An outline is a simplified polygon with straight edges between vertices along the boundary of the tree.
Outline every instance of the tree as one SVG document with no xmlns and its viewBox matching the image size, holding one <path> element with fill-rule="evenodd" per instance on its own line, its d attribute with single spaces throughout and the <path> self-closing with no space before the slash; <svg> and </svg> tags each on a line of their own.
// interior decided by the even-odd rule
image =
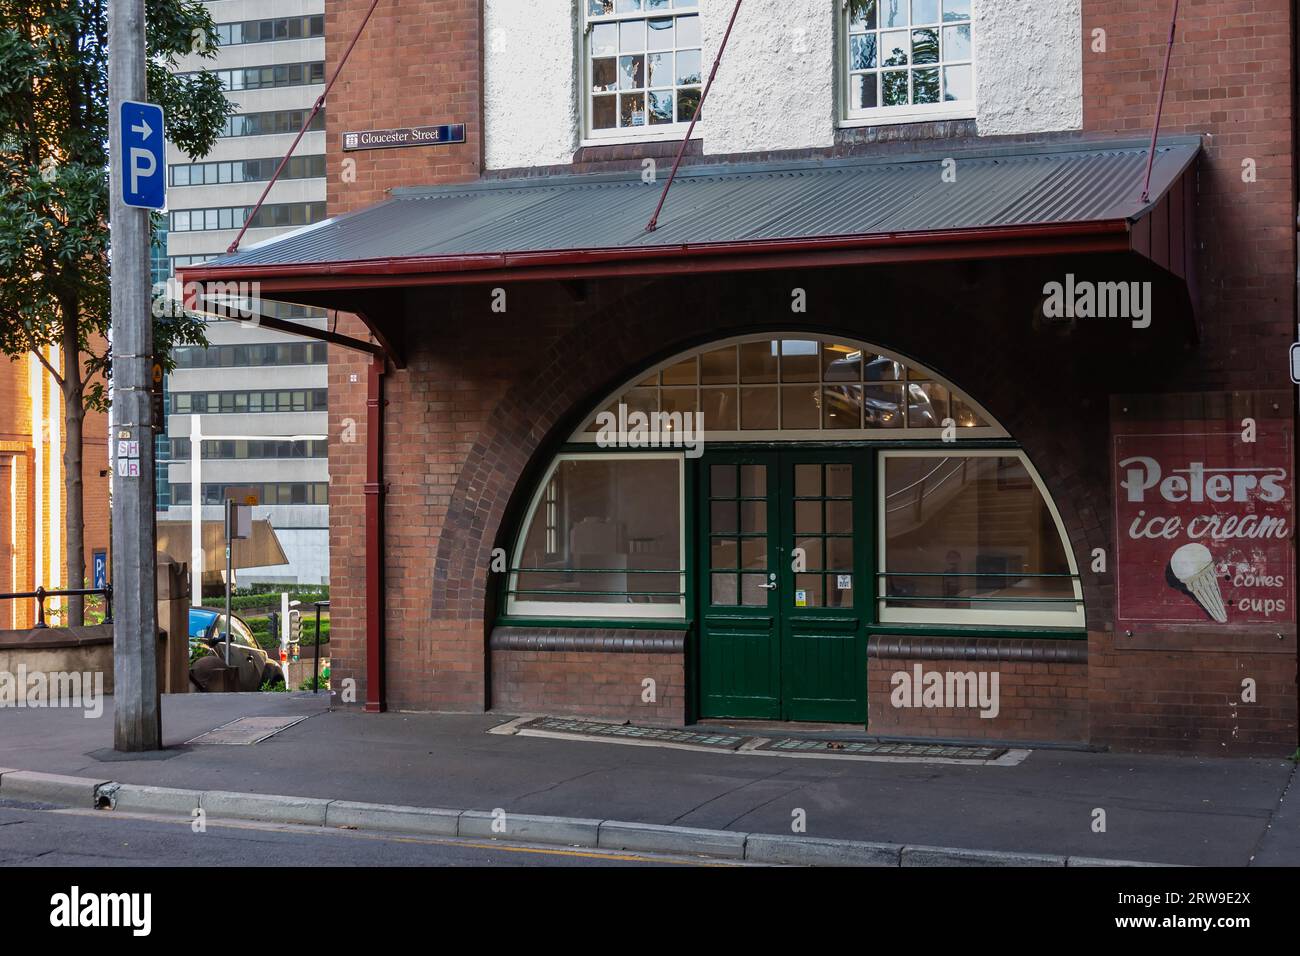
<svg viewBox="0 0 1300 956">
<path fill-rule="evenodd" d="M 111 352 L 105 344 L 110 322 L 107 143 L 109 139 L 107 0 L 0 0 L 0 351 L 12 359 L 34 354 L 57 384 L 63 396 L 66 569 L 68 587 L 81 587 L 85 581 L 82 470 L 82 436 L 86 407 L 106 408 L 105 379 L 111 375 Z M 146 0 L 147 83 L 150 101 L 164 106 L 167 138 L 193 157 L 208 153 L 232 109 L 215 74 L 204 72 L 185 78 L 171 73 L 181 55 L 215 56 L 216 32 L 209 12 L 198 0 Z M 202 322 L 189 315 L 156 318 L 155 351 L 167 369 L 172 346 L 183 343 L 206 344 Z M 69 601 L 68 624 L 82 624 L 82 601 Z M 58 346 L 59 367 L 49 359 L 52 347 Z"/>
</svg>

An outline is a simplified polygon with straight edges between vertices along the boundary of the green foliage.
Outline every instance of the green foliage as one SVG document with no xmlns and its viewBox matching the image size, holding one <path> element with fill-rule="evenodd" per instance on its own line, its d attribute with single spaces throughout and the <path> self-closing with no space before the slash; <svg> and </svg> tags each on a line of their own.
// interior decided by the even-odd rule
<svg viewBox="0 0 1300 956">
<path fill-rule="evenodd" d="M 310 616 L 314 620 L 315 609 L 312 602 L 329 600 L 329 586 L 255 585 L 248 588 L 236 588 L 231 596 L 232 611 L 243 611 L 254 609 L 261 611 L 280 611 L 280 594 L 287 591 L 291 600 L 298 600 L 305 619 Z M 203 597 L 202 606 L 224 611 L 225 603 L 224 594 L 214 594 Z M 328 616 L 328 609 L 322 609 L 322 616 Z"/>
<path fill-rule="evenodd" d="M 329 689 L 329 673 L 327 667 L 317 678 L 309 677 L 300 684 L 299 689 L 303 691 L 322 690 Z"/>
<path fill-rule="evenodd" d="M 110 354 L 100 344 L 109 327 L 109 190 L 107 145 L 109 140 L 107 0 L 0 0 L 0 226 L 0 352 L 15 358 L 56 343 L 68 349 L 74 340 L 87 371 L 84 382 L 75 355 L 66 355 L 63 369 L 50 368 L 79 415 L 82 402 L 103 408 L 107 396 L 95 373 L 110 374 Z M 216 36 L 211 15 L 198 0 L 146 0 L 148 97 L 165 109 L 167 138 L 193 157 L 208 153 L 232 109 L 214 74 L 201 73 L 186 82 L 169 72 L 185 54 L 214 57 Z M 154 351 L 170 369 L 170 348 L 181 343 L 205 344 L 202 321 L 187 316 L 157 320 Z"/>
<path fill-rule="evenodd" d="M 199 659 L 209 654 L 213 653 L 210 647 L 200 641 L 195 640 L 191 640 L 189 646 L 189 662 L 191 666 Z"/>
<path fill-rule="evenodd" d="M 268 680 L 262 684 L 259 690 L 262 692 L 269 692 L 280 693 L 287 692 L 288 688 L 283 680 L 278 680 L 273 683 Z"/>
<path fill-rule="evenodd" d="M 263 649 L 276 648 L 278 653 L 279 639 L 278 634 L 271 634 L 269 617 L 264 616 L 241 616 Z M 301 643 L 302 647 L 315 645 L 315 621 L 314 614 L 304 615 Z M 330 623 L 327 616 L 323 614 L 321 622 L 322 643 L 329 643 Z"/>
</svg>

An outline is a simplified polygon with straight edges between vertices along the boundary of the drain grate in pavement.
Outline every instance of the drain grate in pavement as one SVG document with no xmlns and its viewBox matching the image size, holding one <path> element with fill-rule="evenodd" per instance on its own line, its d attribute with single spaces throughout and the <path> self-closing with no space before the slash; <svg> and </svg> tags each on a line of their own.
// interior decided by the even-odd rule
<svg viewBox="0 0 1300 956">
<path fill-rule="evenodd" d="M 816 755 L 820 757 L 853 756 L 985 761 L 994 760 L 1007 752 L 1006 748 L 990 746 L 972 746 L 890 743 L 786 737 L 768 738 L 754 735 L 707 733 L 556 717 L 540 717 L 519 724 L 514 732 L 536 731 L 548 734 L 593 737 L 624 741 L 686 745 L 726 751 L 746 750 L 788 754 Z"/>
<path fill-rule="evenodd" d="M 745 736 L 709 733 L 695 733 L 688 731 L 570 719 L 543 717 L 521 724 L 516 730 L 537 730 L 555 733 L 682 744 L 726 750 L 734 750 L 751 738 Z"/>
<path fill-rule="evenodd" d="M 227 724 L 197 736 L 185 743 L 198 745 L 249 745 L 258 743 L 306 719 L 306 715 L 292 717 L 252 716 L 239 718 Z"/>
<path fill-rule="evenodd" d="M 819 755 L 870 756 L 937 758 L 965 760 L 993 760 L 1006 753 L 1006 748 L 995 747 L 858 742 L 823 739 L 777 738 L 753 748 L 757 750 L 790 753 L 815 753 Z"/>
</svg>

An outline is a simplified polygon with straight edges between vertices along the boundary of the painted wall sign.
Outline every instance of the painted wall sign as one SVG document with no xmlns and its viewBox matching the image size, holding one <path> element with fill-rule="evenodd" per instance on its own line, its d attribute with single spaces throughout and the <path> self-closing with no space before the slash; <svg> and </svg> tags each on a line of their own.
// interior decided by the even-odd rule
<svg viewBox="0 0 1300 956">
<path fill-rule="evenodd" d="M 1294 621 L 1294 533 L 1293 426 L 1289 418 L 1240 415 L 1240 395 L 1221 403 L 1226 415 L 1173 420 L 1136 413 L 1112 417 L 1112 472 L 1117 548 L 1115 559 L 1117 617 L 1121 625 L 1287 626 Z M 1254 408 L 1273 408 L 1262 401 Z"/>
<path fill-rule="evenodd" d="M 465 143 L 465 124 L 443 124 L 441 125 L 378 130 L 343 132 L 343 151 Z"/>
</svg>

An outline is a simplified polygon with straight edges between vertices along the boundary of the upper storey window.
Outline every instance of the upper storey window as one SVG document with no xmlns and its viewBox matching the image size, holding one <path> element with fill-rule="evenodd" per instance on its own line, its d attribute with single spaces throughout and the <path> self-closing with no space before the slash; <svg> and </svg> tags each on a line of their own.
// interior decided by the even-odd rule
<svg viewBox="0 0 1300 956">
<path fill-rule="evenodd" d="M 973 115 L 974 95 L 971 12 L 972 0 L 846 0 L 844 11 L 845 115 L 846 120 L 888 121 Z"/>
<path fill-rule="evenodd" d="M 702 83 L 701 36 L 698 0 L 584 0 L 584 64 L 586 87 L 586 136 L 593 139 L 622 139 L 666 134 L 679 136 L 687 127 L 699 103 Z"/>
</svg>

